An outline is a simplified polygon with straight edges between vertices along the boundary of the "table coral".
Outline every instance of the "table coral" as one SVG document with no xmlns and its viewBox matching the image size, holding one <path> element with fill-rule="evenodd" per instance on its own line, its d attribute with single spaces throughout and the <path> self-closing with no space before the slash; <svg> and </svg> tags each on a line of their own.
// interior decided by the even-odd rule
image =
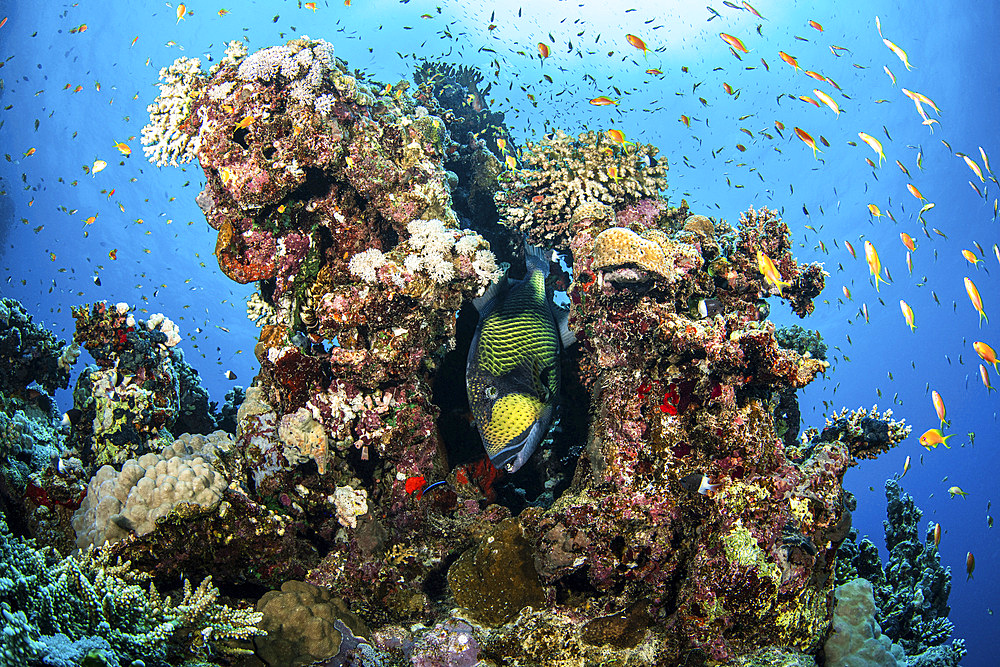
<svg viewBox="0 0 1000 667">
<path fill-rule="evenodd" d="M 659 151 L 650 145 L 623 146 L 615 143 L 604 134 L 592 131 L 582 133 L 575 138 L 560 130 L 536 143 L 528 142 L 522 154 L 522 164 L 503 179 L 496 200 L 503 223 L 526 233 L 531 244 L 565 250 L 572 234 L 571 220 L 578 207 L 594 201 L 616 208 L 622 208 L 643 198 L 657 196 L 666 186 L 667 160 L 655 158 Z"/>
</svg>

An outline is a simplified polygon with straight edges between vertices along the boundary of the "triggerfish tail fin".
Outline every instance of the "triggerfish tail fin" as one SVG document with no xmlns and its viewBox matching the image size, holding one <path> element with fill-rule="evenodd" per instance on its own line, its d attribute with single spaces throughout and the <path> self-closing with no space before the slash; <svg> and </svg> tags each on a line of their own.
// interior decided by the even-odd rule
<svg viewBox="0 0 1000 667">
<path fill-rule="evenodd" d="M 529 274 L 534 269 L 541 271 L 543 275 L 547 277 L 550 272 L 549 265 L 553 258 L 554 253 L 531 245 L 525 240 L 524 244 L 526 268 Z"/>
</svg>

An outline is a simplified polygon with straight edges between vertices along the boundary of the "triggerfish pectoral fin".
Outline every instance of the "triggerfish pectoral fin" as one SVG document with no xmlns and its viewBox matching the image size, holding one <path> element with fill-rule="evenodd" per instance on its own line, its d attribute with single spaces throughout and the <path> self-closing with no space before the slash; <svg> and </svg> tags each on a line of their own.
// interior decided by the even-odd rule
<svg viewBox="0 0 1000 667">
<path fill-rule="evenodd" d="M 560 388 L 559 353 L 566 336 L 561 333 L 556 317 L 562 317 L 552 302 L 552 295 L 546 286 L 550 258 L 547 253 L 525 244 L 527 275 L 520 280 L 503 277 L 475 302 L 480 314 L 480 321 L 469 352 L 466 375 L 469 403 L 485 448 L 494 466 L 513 473 L 527 461 L 549 429 Z"/>
</svg>

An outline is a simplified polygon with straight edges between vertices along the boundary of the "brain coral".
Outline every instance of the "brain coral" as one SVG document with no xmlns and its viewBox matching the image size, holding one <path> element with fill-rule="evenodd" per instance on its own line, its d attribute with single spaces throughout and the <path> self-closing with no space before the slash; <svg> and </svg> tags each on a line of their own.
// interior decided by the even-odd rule
<svg viewBox="0 0 1000 667">
<path fill-rule="evenodd" d="M 219 430 L 208 436 L 183 436 L 157 454 L 150 453 L 125 461 L 120 472 L 108 465 L 101 467 L 91 481 L 85 499 L 73 517 L 73 526 L 77 535 L 77 544 L 81 549 L 119 541 L 131 532 L 144 535 L 154 531 L 156 519 L 166 516 L 180 503 L 192 503 L 209 509 L 219 502 L 228 482 L 209 461 L 216 459 L 216 451 L 230 449 L 233 437 Z"/>
</svg>

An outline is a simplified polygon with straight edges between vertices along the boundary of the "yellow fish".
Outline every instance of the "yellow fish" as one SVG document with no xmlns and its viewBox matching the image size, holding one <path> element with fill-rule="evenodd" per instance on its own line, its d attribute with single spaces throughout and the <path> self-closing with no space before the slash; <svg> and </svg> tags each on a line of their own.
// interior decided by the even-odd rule
<svg viewBox="0 0 1000 667">
<path fill-rule="evenodd" d="M 782 287 L 790 287 L 792 283 L 787 281 L 783 281 L 777 268 L 771 259 L 758 250 L 757 255 L 758 269 L 765 278 L 767 283 L 778 288 L 778 294 L 782 297 Z"/>
<path fill-rule="evenodd" d="M 839 107 L 830 95 L 818 89 L 814 89 L 813 92 L 819 99 L 838 115 L 839 115 L 840 111 Z"/>
<path fill-rule="evenodd" d="M 883 147 L 880 141 L 864 132 L 859 132 L 858 137 L 865 143 L 873 149 L 879 156 L 879 166 L 885 157 Z"/>
<path fill-rule="evenodd" d="M 981 297 L 975 285 L 969 277 L 965 277 L 964 282 L 967 293 L 972 303 L 980 316 L 979 324 L 981 325 L 984 318 L 988 324 L 988 318 L 984 311 Z"/>
<path fill-rule="evenodd" d="M 879 292 L 879 283 L 881 276 L 881 263 L 877 251 L 871 241 L 865 240 L 865 256 L 871 273 L 875 279 L 876 291 Z"/>
<path fill-rule="evenodd" d="M 93 164 L 91 172 L 93 177 L 94 176 L 101 171 L 103 171 L 107 166 L 106 161 L 98 159 Z"/>
<path fill-rule="evenodd" d="M 968 495 L 966 491 L 965 493 L 959 486 L 953 486 L 948 489 L 948 494 L 949 492 L 951 499 L 958 495 L 964 498 Z"/>
<path fill-rule="evenodd" d="M 910 306 L 904 301 L 900 299 L 900 307 L 907 325 L 911 328 L 911 331 L 915 331 L 916 327 L 914 323 L 914 315 L 912 310 Z"/>
<path fill-rule="evenodd" d="M 908 60 L 908 57 L 905 51 L 888 39 L 883 38 L 883 43 L 900 58 L 907 70 L 911 70 L 912 67 Z"/>
</svg>

